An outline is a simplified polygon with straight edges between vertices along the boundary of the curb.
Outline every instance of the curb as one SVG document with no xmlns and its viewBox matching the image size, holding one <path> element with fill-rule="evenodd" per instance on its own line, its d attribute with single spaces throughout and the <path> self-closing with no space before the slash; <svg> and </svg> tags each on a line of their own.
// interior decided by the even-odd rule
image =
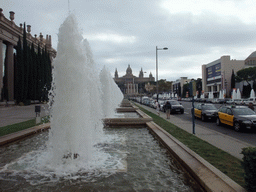
<svg viewBox="0 0 256 192">
<path fill-rule="evenodd" d="M 193 151 L 191 150 L 179 141 L 153 122 L 146 123 L 147 124 L 151 133 L 156 136 L 159 140 L 174 156 L 178 161 L 196 180 L 206 191 L 225 191 L 232 192 L 238 191 L 242 192 L 247 191 L 226 175 L 216 168 L 209 163 Z"/>
<path fill-rule="evenodd" d="M 47 130 L 50 128 L 50 123 L 45 123 L 47 124 L 44 124 L 36 126 L 23 130 L 0 137 L 0 146 L 2 146 L 9 143 L 22 139 L 29 136 L 37 133 L 40 132 Z"/>
</svg>

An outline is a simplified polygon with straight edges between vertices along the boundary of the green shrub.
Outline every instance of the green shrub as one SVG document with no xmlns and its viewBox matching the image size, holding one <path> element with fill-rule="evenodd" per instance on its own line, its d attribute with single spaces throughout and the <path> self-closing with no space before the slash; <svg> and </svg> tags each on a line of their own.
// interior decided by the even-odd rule
<svg viewBox="0 0 256 192">
<path fill-rule="evenodd" d="M 255 192 L 256 190 L 256 147 L 249 147 L 247 148 L 243 148 L 242 153 L 244 155 L 242 165 L 244 169 L 245 173 L 244 177 L 245 181 L 245 186 L 248 191 L 249 192 Z"/>
</svg>

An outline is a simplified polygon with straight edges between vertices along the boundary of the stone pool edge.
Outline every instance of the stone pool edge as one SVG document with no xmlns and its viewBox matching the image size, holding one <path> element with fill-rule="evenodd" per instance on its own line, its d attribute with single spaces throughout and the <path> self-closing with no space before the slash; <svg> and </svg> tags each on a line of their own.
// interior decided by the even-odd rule
<svg viewBox="0 0 256 192">
<path fill-rule="evenodd" d="M 246 191 L 246 190 L 230 178 L 215 167 L 209 163 L 200 156 L 190 149 L 156 124 L 153 122 L 146 122 L 147 125 L 150 131 L 168 150 L 178 161 L 193 177 L 206 191 L 229 191 L 227 192 L 236 191 Z"/>
<path fill-rule="evenodd" d="M 13 133 L 6 135 L 0 137 L 0 146 L 2 146 L 11 143 L 29 136 L 40 132 L 45 131 L 49 129 L 50 129 L 50 123 L 47 123 L 39 125 L 26 129 Z"/>
</svg>

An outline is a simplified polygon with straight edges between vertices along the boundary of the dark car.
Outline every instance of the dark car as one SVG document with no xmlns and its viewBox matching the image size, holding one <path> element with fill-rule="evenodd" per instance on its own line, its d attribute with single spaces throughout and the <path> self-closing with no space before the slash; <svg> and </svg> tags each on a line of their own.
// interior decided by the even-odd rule
<svg viewBox="0 0 256 192">
<path fill-rule="evenodd" d="M 169 101 L 171 105 L 171 109 L 170 111 L 171 115 L 173 113 L 179 113 L 183 114 L 184 112 L 184 108 L 178 101 L 174 100 L 167 100 Z"/>
<path fill-rule="evenodd" d="M 239 131 L 242 129 L 252 129 L 256 130 L 256 113 L 252 110 L 249 108 L 245 106 L 222 106 L 218 111 L 218 113 L 216 123 L 218 125 L 225 124 L 231 126 L 236 130 L 234 131 Z"/>
<path fill-rule="evenodd" d="M 208 119 L 216 119 L 218 110 L 213 104 L 208 104 L 200 103 L 196 105 L 195 104 L 194 111 L 194 116 L 198 118 L 202 119 L 202 121 L 204 121 Z"/>
</svg>

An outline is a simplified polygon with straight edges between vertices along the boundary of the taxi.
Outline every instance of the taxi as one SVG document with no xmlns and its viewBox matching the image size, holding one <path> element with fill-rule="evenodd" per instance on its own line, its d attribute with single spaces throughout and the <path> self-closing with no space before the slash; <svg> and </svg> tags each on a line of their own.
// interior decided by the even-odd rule
<svg viewBox="0 0 256 192">
<path fill-rule="evenodd" d="M 233 127 L 235 131 L 239 131 L 243 129 L 255 129 L 256 127 L 256 113 L 252 110 L 245 106 L 222 106 L 218 111 L 216 122 L 217 125 L 225 124 Z"/>
<path fill-rule="evenodd" d="M 211 104 L 199 103 L 195 105 L 194 110 L 194 114 L 195 118 L 199 118 L 203 120 L 201 121 L 204 121 L 208 119 L 216 119 L 217 114 L 218 110 L 213 104 Z"/>
</svg>

